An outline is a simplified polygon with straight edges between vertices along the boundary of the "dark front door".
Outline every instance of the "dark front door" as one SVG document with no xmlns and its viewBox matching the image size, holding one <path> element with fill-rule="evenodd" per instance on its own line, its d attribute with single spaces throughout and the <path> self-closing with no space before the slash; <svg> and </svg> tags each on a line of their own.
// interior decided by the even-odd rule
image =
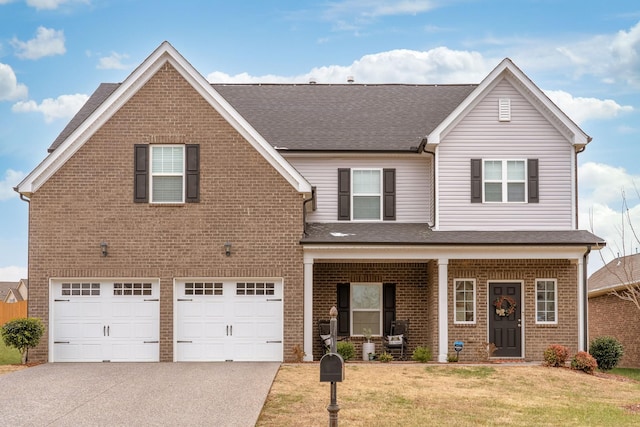
<svg viewBox="0 0 640 427">
<path fill-rule="evenodd" d="M 522 357 L 521 314 L 521 287 L 520 283 L 489 283 L 489 342 L 496 346 L 496 350 L 493 355 L 495 357 Z"/>
</svg>

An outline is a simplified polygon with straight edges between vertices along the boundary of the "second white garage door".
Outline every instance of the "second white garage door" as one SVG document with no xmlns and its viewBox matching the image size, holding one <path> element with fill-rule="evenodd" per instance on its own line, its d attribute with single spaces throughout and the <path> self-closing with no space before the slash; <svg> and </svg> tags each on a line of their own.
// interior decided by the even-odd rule
<svg viewBox="0 0 640 427">
<path fill-rule="evenodd" d="M 188 281 L 176 281 L 176 293 L 175 312 L 176 320 L 175 361 L 283 361 L 283 313 L 282 282 L 270 280 L 233 281 L 217 280 Z"/>
</svg>

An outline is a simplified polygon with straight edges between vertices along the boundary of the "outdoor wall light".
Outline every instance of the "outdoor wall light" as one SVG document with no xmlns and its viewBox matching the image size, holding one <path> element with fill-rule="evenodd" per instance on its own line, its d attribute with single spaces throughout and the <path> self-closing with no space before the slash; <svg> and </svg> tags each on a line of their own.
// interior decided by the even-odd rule
<svg viewBox="0 0 640 427">
<path fill-rule="evenodd" d="M 231 248 L 232 244 L 230 242 L 226 242 L 224 245 L 225 250 L 225 254 L 228 258 L 231 254 Z"/>
<path fill-rule="evenodd" d="M 100 244 L 101 252 L 103 257 L 106 257 L 108 253 L 107 249 L 108 247 L 108 245 L 106 241 L 102 241 Z"/>
</svg>

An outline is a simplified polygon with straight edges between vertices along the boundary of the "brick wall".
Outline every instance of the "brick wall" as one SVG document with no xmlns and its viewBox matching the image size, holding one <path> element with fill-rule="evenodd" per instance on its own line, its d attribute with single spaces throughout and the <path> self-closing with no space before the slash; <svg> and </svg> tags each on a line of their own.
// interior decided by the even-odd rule
<svg viewBox="0 0 640 427">
<path fill-rule="evenodd" d="M 551 344 L 557 343 L 567 346 L 573 354 L 577 351 L 578 341 L 577 292 L 577 271 L 575 265 L 566 260 L 450 260 L 448 268 L 449 314 L 449 353 L 454 354 L 453 341 L 461 340 L 466 344 L 460 355 L 461 361 L 476 361 L 486 359 L 486 344 L 488 340 L 488 314 L 493 308 L 487 298 L 488 282 L 510 280 L 524 283 L 523 289 L 524 319 L 523 326 L 526 336 L 523 341 L 525 360 L 542 360 L 543 351 Z M 316 327 L 318 319 L 328 319 L 329 308 L 336 303 L 336 283 L 365 282 L 396 283 L 396 319 L 410 319 L 410 331 L 409 354 L 418 345 L 427 345 L 433 350 L 434 360 L 437 356 L 438 340 L 438 267 L 436 260 L 423 263 L 314 263 L 313 319 L 314 323 L 314 360 L 323 353 Z M 453 325 L 454 312 L 452 291 L 454 278 L 476 278 L 476 296 L 477 318 L 474 325 Z M 538 325 L 535 321 L 535 279 L 557 279 L 559 306 L 558 315 L 559 321 L 557 325 Z M 350 340 L 356 344 L 356 354 L 360 358 L 362 338 L 354 337 Z M 378 338 L 376 351 L 380 352 L 382 348 Z"/>
<path fill-rule="evenodd" d="M 409 355 L 417 345 L 430 345 L 428 308 L 430 304 L 427 286 L 427 263 L 315 263 L 314 268 L 313 299 L 314 345 L 314 360 L 318 360 L 322 354 L 322 344 L 319 338 L 316 322 L 320 319 L 329 319 L 329 311 L 333 305 L 337 304 L 337 291 L 336 284 L 341 283 L 361 282 L 380 283 L 396 283 L 396 319 L 409 319 Z M 356 358 L 361 359 L 363 338 L 354 336 L 351 340 L 356 345 Z M 376 352 L 381 353 L 383 349 L 380 337 L 371 339 L 376 343 Z"/>
<path fill-rule="evenodd" d="M 454 355 L 453 340 L 462 340 L 465 344 L 464 350 L 460 353 L 460 361 L 479 360 L 486 354 L 486 344 L 488 340 L 488 316 L 493 307 L 487 298 L 488 282 L 511 280 L 524 283 L 522 296 L 524 312 L 523 326 L 525 335 L 523 342 L 525 360 L 542 360 L 544 350 L 551 344 L 561 344 L 568 347 L 571 354 L 575 354 L 578 348 L 577 277 L 577 266 L 566 260 L 452 260 L 449 264 L 449 353 Z M 475 325 L 453 325 L 454 312 L 452 291 L 454 278 L 476 278 L 476 297 L 477 317 Z M 558 325 L 540 325 L 535 322 L 535 279 L 557 279 L 558 305 Z"/>
<path fill-rule="evenodd" d="M 632 302 L 623 300 L 613 295 L 606 294 L 597 297 L 589 298 L 589 339 L 592 340 L 595 338 L 603 336 L 613 336 L 621 342 L 624 348 L 624 354 L 619 364 L 620 367 L 640 368 L 640 309 Z"/>
<path fill-rule="evenodd" d="M 29 248 L 30 270 L 30 315 L 40 317 L 48 327 L 48 280 L 52 277 L 139 277 L 160 278 L 160 360 L 169 362 L 173 356 L 173 277 L 282 277 L 284 281 L 284 351 L 286 360 L 293 359 L 292 346 L 303 343 L 303 274 L 302 251 L 299 241 L 302 234 L 302 196 L 211 107 L 168 63 L 93 135 L 77 153 L 32 196 L 30 205 Z M 134 143 L 200 144 L 200 203 L 164 206 L 133 203 L 133 165 Z M 47 361 L 48 343 L 44 338 L 38 347 L 30 352 L 30 361 Z M 99 243 L 108 241 L 109 256 L 102 258 Z M 225 257 L 223 243 L 232 242 L 232 257 Z"/>
</svg>

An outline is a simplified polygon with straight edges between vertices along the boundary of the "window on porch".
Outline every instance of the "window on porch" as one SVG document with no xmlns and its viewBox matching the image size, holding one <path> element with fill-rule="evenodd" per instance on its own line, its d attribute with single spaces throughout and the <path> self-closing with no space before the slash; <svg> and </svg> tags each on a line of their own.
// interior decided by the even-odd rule
<svg viewBox="0 0 640 427">
<path fill-rule="evenodd" d="M 351 283 L 351 318 L 352 322 L 351 329 L 351 335 L 357 336 L 363 334 L 364 329 L 370 329 L 372 335 L 381 335 L 382 323 L 382 283 Z"/>
<path fill-rule="evenodd" d="M 475 279 L 454 279 L 454 300 L 455 314 L 454 323 L 459 324 L 471 324 L 475 323 Z"/>
</svg>

